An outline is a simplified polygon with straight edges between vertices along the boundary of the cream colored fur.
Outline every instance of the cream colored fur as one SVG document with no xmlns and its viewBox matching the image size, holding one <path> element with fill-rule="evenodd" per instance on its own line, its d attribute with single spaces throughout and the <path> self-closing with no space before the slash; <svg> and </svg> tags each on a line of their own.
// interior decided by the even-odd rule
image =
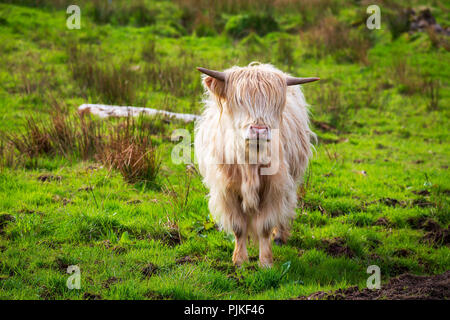
<svg viewBox="0 0 450 320">
<path fill-rule="evenodd" d="M 208 76 L 203 76 L 203 82 L 206 89 L 205 108 L 200 120 L 196 123 L 195 152 L 201 174 L 205 184 L 209 189 L 209 209 L 215 219 L 225 230 L 234 232 L 237 240 L 233 261 L 238 265 L 247 260 L 246 237 L 251 236 L 260 246 L 260 264 L 267 266 L 272 265 L 272 256 L 269 235 L 276 229 L 284 234 L 279 236 L 286 238 L 289 232 L 291 222 L 295 217 L 295 209 L 297 202 L 296 188 L 302 178 L 312 153 L 311 140 L 316 137 L 309 127 L 308 110 L 303 94 L 299 86 L 287 87 L 285 83 L 286 74 L 267 63 L 245 67 L 233 67 L 225 71 L 226 77 L 225 83 Z M 245 131 L 250 124 L 264 124 L 273 130 L 278 128 L 280 133 L 279 167 L 275 175 L 260 175 L 261 164 L 236 163 L 237 155 L 242 153 L 246 145 L 244 137 Z"/>
</svg>

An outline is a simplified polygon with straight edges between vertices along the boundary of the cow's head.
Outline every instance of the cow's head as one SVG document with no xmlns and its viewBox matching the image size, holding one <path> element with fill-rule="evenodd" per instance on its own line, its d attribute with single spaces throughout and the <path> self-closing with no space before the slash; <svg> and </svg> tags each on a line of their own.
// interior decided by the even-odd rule
<svg viewBox="0 0 450 320">
<path fill-rule="evenodd" d="M 217 99 L 219 105 L 226 114 L 234 129 L 238 131 L 243 139 L 253 141 L 266 141 L 271 139 L 271 130 L 280 128 L 281 119 L 286 101 L 287 86 L 296 85 L 319 80 L 319 78 L 297 78 L 288 76 L 273 67 L 269 65 L 251 65 L 247 67 L 234 67 L 224 72 L 216 71 L 203 68 L 196 68 L 201 72 L 207 75 L 203 80 L 205 86 Z"/>
</svg>

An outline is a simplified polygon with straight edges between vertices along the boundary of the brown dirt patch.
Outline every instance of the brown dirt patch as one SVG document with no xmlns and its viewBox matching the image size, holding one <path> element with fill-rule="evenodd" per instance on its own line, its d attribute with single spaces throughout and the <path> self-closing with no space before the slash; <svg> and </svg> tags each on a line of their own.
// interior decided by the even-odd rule
<svg viewBox="0 0 450 320">
<path fill-rule="evenodd" d="M 430 218 L 424 217 L 415 217 L 408 219 L 408 224 L 410 224 L 412 228 L 421 229 L 427 232 L 422 239 L 423 241 L 432 243 L 435 245 L 450 245 L 450 228 L 448 227 L 445 229 L 441 227 L 439 223 Z"/>
<path fill-rule="evenodd" d="M 345 256 L 351 258 L 355 256 L 355 254 L 352 249 L 347 246 L 344 239 L 340 238 L 335 238 L 331 240 L 323 240 L 322 243 L 325 247 L 325 251 L 330 255 L 334 257 Z"/>
<path fill-rule="evenodd" d="M 417 206 L 422 208 L 434 206 L 434 203 L 431 202 L 423 198 L 418 198 L 420 199 L 414 199 L 411 204 L 414 206 Z"/>
<path fill-rule="evenodd" d="M 431 231 L 425 234 L 424 238 L 423 236 L 423 241 L 428 242 L 430 242 L 436 245 L 449 245 L 450 243 L 450 228 L 446 228 L 448 229 L 442 229 L 435 231 Z"/>
<path fill-rule="evenodd" d="M 439 224 L 440 223 L 438 223 L 432 219 L 427 217 L 420 216 L 418 217 L 412 217 L 407 220 L 408 224 L 410 224 L 411 227 L 415 229 L 422 229 L 426 231 L 433 231 L 440 230 L 441 228 Z"/>
<path fill-rule="evenodd" d="M 132 205 L 141 204 L 142 202 L 142 200 L 136 199 L 134 200 L 130 200 L 125 203 L 128 205 Z"/>
<path fill-rule="evenodd" d="M 379 201 L 379 202 L 384 204 L 387 206 L 394 207 L 398 206 L 405 207 L 406 205 L 405 201 L 401 201 L 397 199 L 391 198 L 381 198 Z"/>
<path fill-rule="evenodd" d="M 101 295 L 87 292 L 85 294 L 84 292 L 83 299 L 88 300 L 102 300 L 102 299 Z"/>
<path fill-rule="evenodd" d="M 109 289 L 111 285 L 112 285 L 120 281 L 120 279 L 119 278 L 112 276 L 114 277 L 110 277 L 102 283 L 102 286 L 107 289 Z"/>
<path fill-rule="evenodd" d="M 374 225 L 387 227 L 391 227 L 391 223 L 390 222 L 387 218 L 383 217 L 382 217 L 378 219 L 377 219 L 374 224 Z"/>
<path fill-rule="evenodd" d="M 430 192 L 428 190 L 424 189 L 423 190 L 413 191 L 411 192 L 417 195 L 424 196 L 429 196 L 430 194 Z"/>
<path fill-rule="evenodd" d="M 39 176 L 38 175 L 37 179 L 42 182 L 59 181 L 63 180 L 61 176 L 57 176 L 49 174 L 43 174 Z"/>
<path fill-rule="evenodd" d="M 141 273 L 145 276 L 143 277 L 149 278 L 155 274 L 157 272 L 158 268 L 159 267 L 152 263 L 148 263 L 141 271 Z"/>
<path fill-rule="evenodd" d="M 313 125 L 317 128 L 323 131 L 328 132 L 336 132 L 337 130 L 336 128 L 329 124 L 325 122 L 314 120 L 312 120 Z"/>
<path fill-rule="evenodd" d="M 19 213 L 28 214 L 36 214 L 42 216 L 46 214 L 43 212 L 32 209 L 24 208 L 18 211 Z"/>
<path fill-rule="evenodd" d="M 173 299 L 172 295 L 164 294 L 154 291 L 150 291 L 145 294 L 145 297 L 151 300 L 164 300 Z"/>
<path fill-rule="evenodd" d="M 398 249 L 394 251 L 393 255 L 397 257 L 407 257 L 413 254 L 414 252 L 412 250 L 403 248 L 402 249 Z"/>
<path fill-rule="evenodd" d="M 78 192 L 87 191 L 85 192 L 93 191 L 94 188 L 91 186 L 83 186 L 85 187 L 80 187 L 78 190 Z"/>
<path fill-rule="evenodd" d="M 64 273 L 67 273 L 67 268 L 68 268 L 70 264 L 66 262 L 63 258 L 57 258 L 56 257 L 55 262 L 57 266 L 58 270 Z"/>
<path fill-rule="evenodd" d="M 180 264 L 193 263 L 194 261 L 191 257 L 187 255 L 187 256 L 182 257 L 176 260 L 176 264 Z"/>
<path fill-rule="evenodd" d="M 334 292 L 326 292 L 320 291 L 307 296 L 302 296 L 295 299 L 301 300 L 315 300 L 319 299 L 328 300 L 441 300 L 450 298 L 450 270 L 443 274 L 431 276 L 421 276 L 409 274 L 404 274 L 392 279 L 386 284 L 381 286 L 379 290 L 364 289 L 360 291 L 357 286 L 344 289 L 340 289 Z"/>
<path fill-rule="evenodd" d="M 15 220 L 14 216 L 8 214 L 0 214 L 0 233 L 5 228 L 8 223 L 16 221 Z"/>
<path fill-rule="evenodd" d="M 112 248 L 112 250 L 113 252 L 118 255 L 123 254 L 127 252 L 127 249 L 124 247 L 117 245 Z"/>
<path fill-rule="evenodd" d="M 154 237 L 155 239 L 160 240 L 164 243 L 171 247 L 174 247 L 180 244 L 182 239 L 178 229 L 176 228 L 170 228 L 169 230 L 162 235 L 160 236 Z"/>
</svg>

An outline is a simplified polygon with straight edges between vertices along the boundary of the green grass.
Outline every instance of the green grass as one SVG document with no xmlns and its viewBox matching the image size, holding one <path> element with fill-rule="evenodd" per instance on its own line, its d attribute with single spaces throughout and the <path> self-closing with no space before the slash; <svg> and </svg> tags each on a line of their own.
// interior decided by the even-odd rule
<svg viewBox="0 0 450 320">
<path fill-rule="evenodd" d="M 356 30 L 371 39 L 366 61 L 357 59 L 338 48 L 319 52 L 306 41 L 303 33 L 313 27 L 285 12 L 274 12 L 279 28 L 262 36 L 251 35 L 243 39 L 234 39 L 226 33 L 225 20 L 206 29 L 181 24 L 182 6 L 164 1 L 155 1 L 156 17 L 148 24 L 137 16 L 129 21 L 98 21 L 90 11 L 82 15 L 82 29 L 67 30 L 65 10 L 0 4 L 0 128 L 3 133 L 20 133 L 28 115 L 47 120 L 54 100 L 66 106 L 66 112 L 74 114 L 81 103 L 125 103 L 187 113 L 200 113 L 202 91 L 196 65 L 220 69 L 236 64 L 245 65 L 254 60 L 273 63 L 281 69 L 299 76 L 320 76 L 321 83 L 303 86 L 319 140 L 308 171 L 291 237 L 287 245 L 274 248 L 274 268 L 261 270 L 257 264 L 257 248 L 253 245 L 249 248 L 250 262 L 237 270 L 232 264 L 233 237 L 217 230 L 210 220 L 206 199 L 207 191 L 198 175 L 172 163 L 170 156 L 174 143 L 165 138 L 179 123 L 159 125 L 165 132 L 152 135 L 162 160 L 161 170 L 153 183 L 130 184 L 117 172 L 92 161 L 43 156 L 0 169 L 0 299 L 85 299 L 94 293 L 104 299 L 286 299 L 315 292 L 366 284 L 368 265 L 380 265 L 383 283 L 400 273 L 435 274 L 450 270 L 450 250 L 448 245 L 424 241 L 427 230 L 414 225 L 413 220 L 424 217 L 434 220 L 443 228 L 448 228 L 450 221 L 450 177 L 448 169 L 450 155 L 448 127 L 450 115 L 449 65 L 450 53 L 443 48 L 434 48 L 427 33 L 403 34 L 393 40 L 387 25 L 376 31 Z M 94 61 L 102 72 L 96 81 L 121 86 L 121 75 L 131 82 L 129 91 L 117 97 L 109 95 L 99 86 L 86 87 L 83 82 L 84 72 L 79 79 L 72 73 L 70 48 L 75 45 L 83 52 L 92 52 L 91 59 L 74 61 L 85 66 Z M 66 285 L 68 264 L 81 268 L 81 290 L 69 290 Z M 352 3 L 348 9 L 332 13 L 347 26 L 361 9 Z M 439 92 L 437 107 L 432 104 L 429 92 L 424 89 L 424 80 L 435 82 Z M 329 241 L 339 241 L 351 255 L 333 255 L 329 250 Z M 443 26 L 449 23 L 443 7 L 432 1 L 433 12 Z M 142 272 L 150 264 L 157 266 L 153 274 Z M 56 177 L 43 182 L 37 178 L 44 174 Z M 163 80 L 155 78 L 152 67 L 161 72 Z M 381 217 L 388 220 L 387 226 L 376 223 Z M 320 129 L 323 122 L 336 129 Z M 108 70 L 109 66 L 117 68 L 118 75 Z M 292 24 L 306 27 L 292 31 Z M 406 68 L 406 78 L 400 75 L 401 68 Z M 193 124 L 183 125 L 192 132 Z M 175 83 L 163 81 L 171 77 Z"/>
</svg>

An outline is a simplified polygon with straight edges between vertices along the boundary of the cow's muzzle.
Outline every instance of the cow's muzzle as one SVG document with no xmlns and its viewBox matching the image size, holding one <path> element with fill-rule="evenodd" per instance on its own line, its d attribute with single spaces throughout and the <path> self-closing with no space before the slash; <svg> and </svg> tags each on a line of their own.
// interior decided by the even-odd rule
<svg viewBox="0 0 450 320">
<path fill-rule="evenodd" d="M 271 139 L 271 134 L 270 129 L 268 126 L 264 125 L 250 125 L 247 130 L 246 135 L 246 140 L 257 141 L 270 141 Z"/>
</svg>

